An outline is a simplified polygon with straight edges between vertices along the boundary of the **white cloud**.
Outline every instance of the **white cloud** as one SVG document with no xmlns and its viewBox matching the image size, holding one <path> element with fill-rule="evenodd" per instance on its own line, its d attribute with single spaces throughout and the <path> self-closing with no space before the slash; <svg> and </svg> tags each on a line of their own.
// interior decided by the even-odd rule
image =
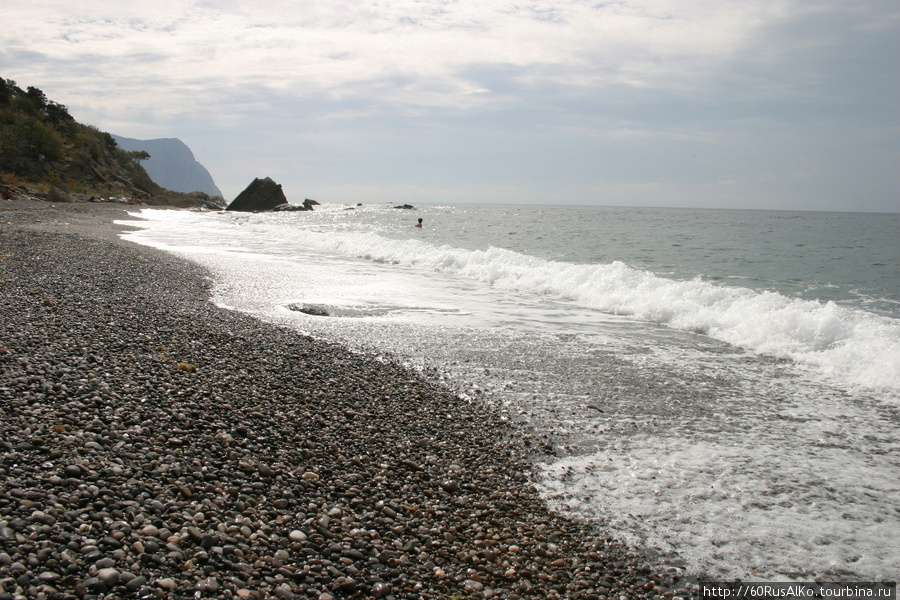
<svg viewBox="0 0 900 600">
<path fill-rule="evenodd" d="M 710 0 L 588 0 L 336 1 L 166 0 L 152 3 L 95 1 L 7 0 L 0 9 L 0 75 L 42 88 L 49 97 L 68 105 L 76 118 L 129 137 L 183 137 L 203 163 L 203 144 L 228 175 L 217 175 L 215 162 L 207 165 L 217 178 L 253 179 L 235 171 L 244 155 L 253 155 L 253 164 L 278 164 L 283 177 L 293 177 L 290 156 L 312 178 L 312 166 L 341 163 L 326 173 L 361 186 L 428 186 L 421 172 L 440 173 L 434 190 L 462 190 L 473 179 L 486 189 L 521 189 L 520 177 L 546 171 L 547 190 L 562 189 L 563 183 L 622 195 L 651 180 L 655 192 L 690 199 L 690 178 L 709 193 L 721 179 L 752 188 L 755 173 L 767 171 L 774 162 L 806 169 L 816 155 L 827 177 L 849 179 L 864 174 L 883 198 L 896 190 L 896 178 L 881 171 L 897 157 L 900 116 L 892 103 L 900 92 L 897 64 L 900 14 L 896 1 Z M 809 197 L 844 188 L 842 184 L 810 186 Z M 712 154 L 711 160 L 688 161 L 697 152 Z M 794 180 L 784 176 L 784 186 L 797 190 Z"/>
<path fill-rule="evenodd" d="M 322 95 L 337 98 L 364 94 L 390 104 L 463 107 L 486 101 L 490 94 L 483 82 L 472 82 L 465 74 L 478 64 L 511 68 L 522 85 L 668 87 L 701 76 L 710 63 L 719 63 L 743 44 L 754 28 L 777 11 L 778 3 L 656 2 L 597 5 L 593 2 L 563 2 L 524 6 L 516 2 L 250 2 L 204 3 L 172 0 L 152 3 L 64 2 L 14 3 L 8 12 L 19 32 L 19 42 L 45 55 L 46 68 L 79 60 L 92 60 L 126 80 L 148 78 L 176 88 L 199 82 L 208 87 L 259 86 L 302 95 Z"/>
</svg>

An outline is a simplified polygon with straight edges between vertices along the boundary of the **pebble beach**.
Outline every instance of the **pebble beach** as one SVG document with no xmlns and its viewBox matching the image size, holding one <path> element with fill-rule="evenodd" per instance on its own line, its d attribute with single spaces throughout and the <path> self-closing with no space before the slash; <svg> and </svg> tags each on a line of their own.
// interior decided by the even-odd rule
<svg viewBox="0 0 900 600">
<path fill-rule="evenodd" d="M 120 240 L 117 221 L 128 217 L 122 205 L 85 203 L 55 205 L 35 200 L 0 201 L 0 600 L 19 598 L 510 598 L 620 599 L 690 597 L 691 587 L 668 560 L 628 548 L 595 527 L 549 511 L 533 485 L 529 454 L 515 428 L 487 406 L 465 398 L 403 366 L 311 338 L 217 307 L 209 299 L 209 277 L 201 267 L 159 251 Z"/>
</svg>

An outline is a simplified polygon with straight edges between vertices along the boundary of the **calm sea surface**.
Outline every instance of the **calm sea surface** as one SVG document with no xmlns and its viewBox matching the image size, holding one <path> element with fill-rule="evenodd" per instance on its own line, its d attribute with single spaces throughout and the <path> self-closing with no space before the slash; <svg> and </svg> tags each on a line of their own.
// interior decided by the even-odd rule
<svg viewBox="0 0 900 600">
<path fill-rule="evenodd" d="M 900 256 L 900 215 L 672 209 L 474 205 L 426 205 L 403 211 L 384 205 L 322 205 L 313 213 L 241 214 L 145 209 L 132 240 L 172 251 L 208 266 L 215 277 L 215 302 L 318 337 L 401 360 L 446 383 L 464 398 L 489 402 L 520 425 L 536 452 L 535 472 L 549 503 L 605 525 L 629 543 L 677 554 L 689 572 L 708 576 L 777 580 L 820 578 L 900 579 Z M 306 315 L 308 308 L 324 309 L 330 316 Z"/>
</svg>

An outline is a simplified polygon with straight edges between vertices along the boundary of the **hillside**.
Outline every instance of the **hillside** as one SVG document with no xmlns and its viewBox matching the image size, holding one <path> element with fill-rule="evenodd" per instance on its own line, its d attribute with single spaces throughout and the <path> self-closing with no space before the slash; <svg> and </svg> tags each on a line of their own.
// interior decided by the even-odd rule
<svg viewBox="0 0 900 600">
<path fill-rule="evenodd" d="M 224 200 L 199 192 L 187 194 L 167 190 L 154 182 L 139 162 L 146 159 L 146 153 L 127 151 L 119 147 L 111 135 L 93 126 L 79 123 L 69 114 L 66 106 L 48 99 L 40 89 L 28 86 L 24 91 L 13 81 L 0 77 L 0 194 L 5 198 L 24 196 L 42 198 L 58 202 L 113 198 L 125 201 L 138 201 L 153 205 L 224 207 Z"/>
<path fill-rule="evenodd" d="M 173 138 L 142 140 L 127 138 L 112 134 L 120 148 L 132 152 L 146 151 L 151 156 L 141 163 L 154 182 L 172 191 L 187 192 L 201 191 L 211 195 L 221 196 L 223 194 L 216 185 L 209 171 L 197 161 L 189 147 L 179 139 Z"/>
</svg>

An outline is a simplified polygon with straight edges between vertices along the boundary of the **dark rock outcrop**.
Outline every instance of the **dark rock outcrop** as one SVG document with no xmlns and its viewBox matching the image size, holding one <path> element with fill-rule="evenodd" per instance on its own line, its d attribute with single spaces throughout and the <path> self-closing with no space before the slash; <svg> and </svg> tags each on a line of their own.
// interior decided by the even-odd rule
<svg viewBox="0 0 900 600">
<path fill-rule="evenodd" d="M 270 178 L 261 179 L 257 178 L 226 207 L 226 211 L 243 211 L 247 212 L 260 211 L 282 210 L 281 205 L 289 206 L 281 185 Z"/>
<path fill-rule="evenodd" d="M 188 193 L 173 192 L 168 190 L 164 190 L 145 201 L 147 204 L 155 206 L 194 207 L 199 207 L 214 210 L 221 210 L 225 208 L 225 202 L 223 198 L 217 195 L 213 196 L 200 191 Z"/>
<path fill-rule="evenodd" d="M 276 212 L 310 211 L 314 210 L 312 206 L 320 204 L 314 200 L 309 199 L 305 199 L 303 204 L 299 205 L 287 203 L 278 205 L 272 210 Z"/>
<path fill-rule="evenodd" d="M 272 209 L 275 212 L 286 212 L 305 211 L 310 210 L 304 205 L 299 205 L 287 203 L 278 205 Z"/>
</svg>

